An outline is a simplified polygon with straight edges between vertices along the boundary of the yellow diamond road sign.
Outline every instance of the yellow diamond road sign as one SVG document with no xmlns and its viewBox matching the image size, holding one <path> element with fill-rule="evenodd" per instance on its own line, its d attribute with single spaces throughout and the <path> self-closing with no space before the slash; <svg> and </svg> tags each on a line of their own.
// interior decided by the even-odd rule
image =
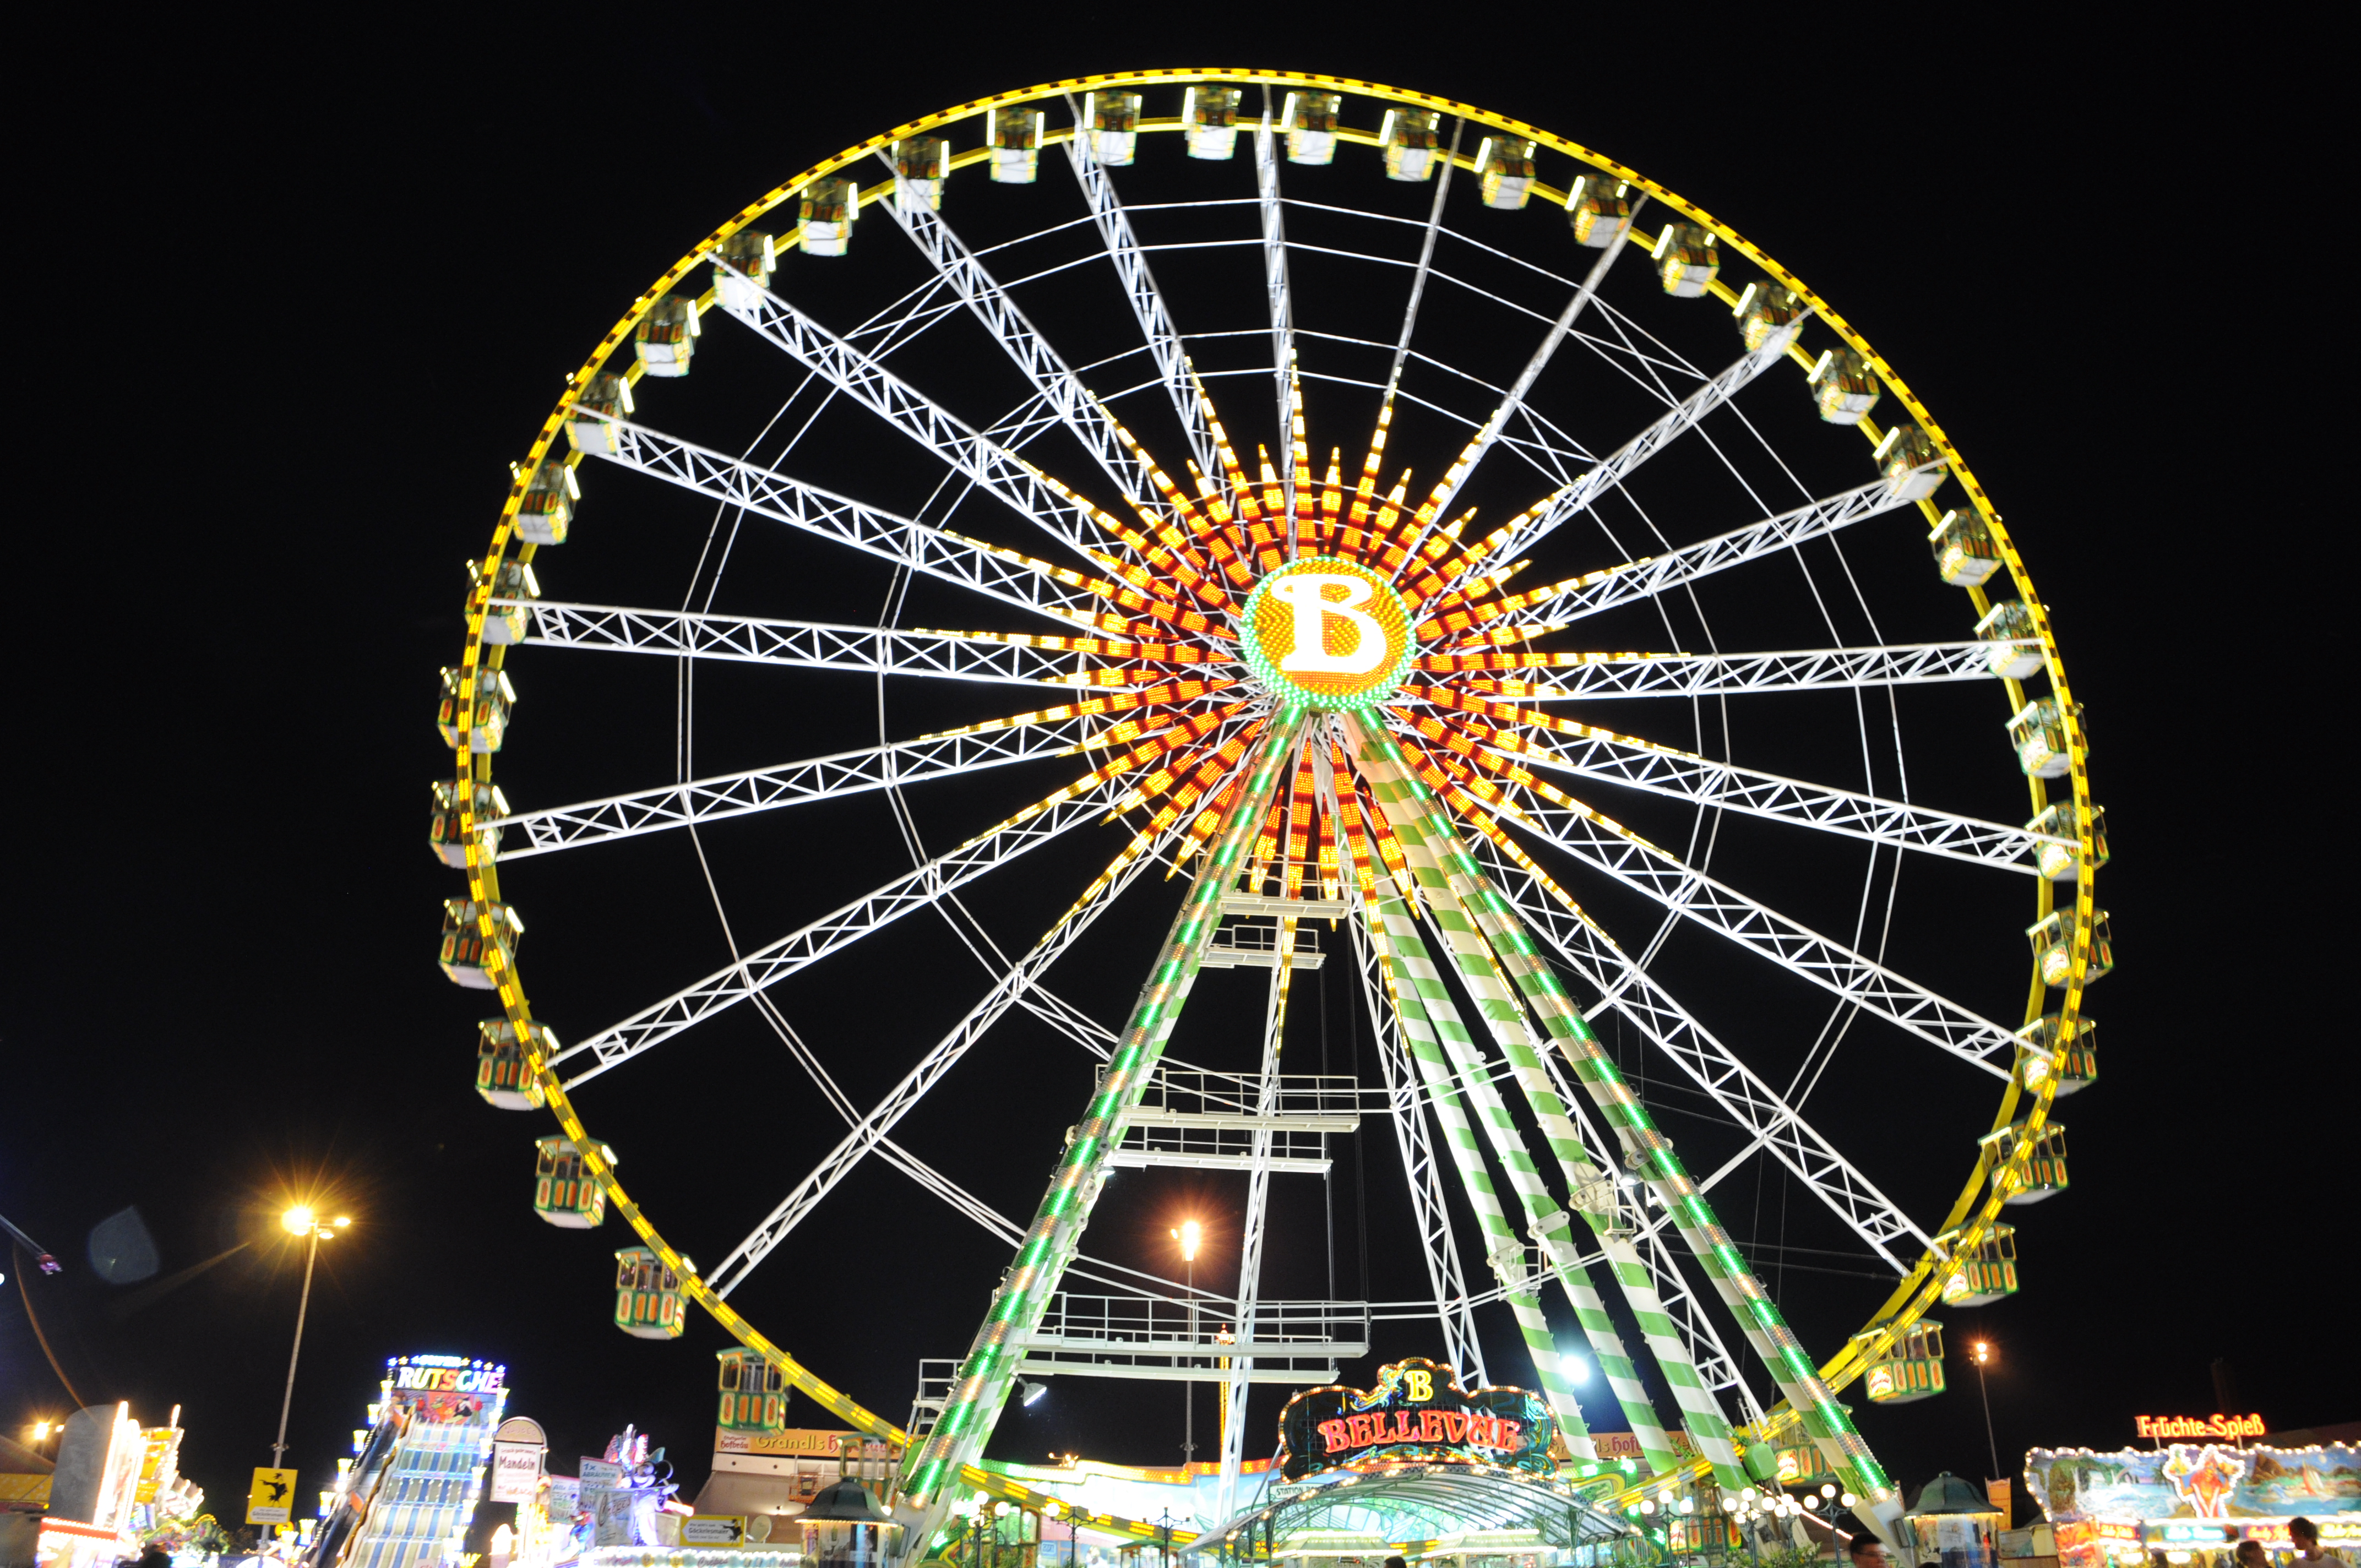
<svg viewBox="0 0 2361 1568">
<path fill-rule="evenodd" d="M 258 1468 L 254 1469 L 245 1520 L 250 1524 L 287 1524 L 291 1521 L 292 1501 L 297 1483 L 297 1472 L 293 1469 Z"/>
</svg>

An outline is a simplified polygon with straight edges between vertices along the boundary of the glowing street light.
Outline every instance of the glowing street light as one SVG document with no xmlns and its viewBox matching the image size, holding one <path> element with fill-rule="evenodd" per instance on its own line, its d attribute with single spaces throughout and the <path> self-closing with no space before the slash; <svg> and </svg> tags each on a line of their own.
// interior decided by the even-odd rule
<svg viewBox="0 0 2361 1568">
<path fill-rule="evenodd" d="M 1988 1448 L 1992 1460 L 1993 1476 L 2004 1475 L 2001 1470 L 1997 1457 L 1997 1447 L 1990 1411 L 1988 1392 L 1985 1382 L 1985 1367 L 1994 1357 L 1993 1347 L 1989 1341 L 1980 1339 L 1972 1343 L 1973 1360 L 1978 1373 L 1979 1388 L 1987 1427 Z"/>
<path fill-rule="evenodd" d="M 1170 1230 L 1170 1234 L 1179 1245 L 1187 1269 L 1186 1279 L 1189 1296 L 1189 1341 L 1194 1344 L 1197 1330 L 1197 1311 L 1193 1283 L 1193 1265 L 1202 1236 L 1202 1228 L 1194 1218 L 1183 1221 L 1180 1226 Z M 1193 1380 L 1184 1379 L 1184 1467 L 1193 1461 Z"/>
<path fill-rule="evenodd" d="M 353 1223 L 349 1216 L 338 1216 L 324 1223 L 315 1210 L 308 1204 L 295 1204 L 280 1215 L 280 1225 L 291 1235 L 307 1239 L 307 1258 L 303 1284 L 299 1301 L 299 1311 L 282 1402 L 282 1409 L 277 1440 L 273 1445 L 273 1469 L 281 1467 L 286 1446 L 285 1434 L 291 1408 L 291 1394 L 308 1310 L 308 1300 L 320 1241 L 335 1239 L 340 1231 Z"/>
</svg>

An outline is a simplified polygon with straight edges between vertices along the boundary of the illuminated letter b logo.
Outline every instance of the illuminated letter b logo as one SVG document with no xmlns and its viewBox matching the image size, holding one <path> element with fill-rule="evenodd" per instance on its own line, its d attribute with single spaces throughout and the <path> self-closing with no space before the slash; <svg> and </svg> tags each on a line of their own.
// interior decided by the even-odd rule
<svg viewBox="0 0 2361 1568">
<path fill-rule="evenodd" d="M 1408 1396 L 1411 1402 L 1425 1402 L 1432 1399 L 1433 1392 L 1432 1372 L 1417 1369 L 1409 1369 L 1406 1374 L 1408 1386 Z"/>
<path fill-rule="evenodd" d="M 1293 651 L 1279 661 L 1279 670 L 1292 674 L 1366 674 L 1378 669 L 1386 658 L 1386 637 L 1375 619 L 1356 608 L 1372 599 L 1375 586 L 1362 577 L 1347 574 L 1302 572 L 1284 577 L 1270 585 L 1270 594 L 1293 609 Z M 1333 654 L 1326 652 L 1326 620 L 1332 616 L 1345 620 L 1354 629 L 1356 641 L 1348 652 Z M 1326 594 L 1331 586 L 1344 590 L 1342 599 L 1330 599 Z"/>
</svg>

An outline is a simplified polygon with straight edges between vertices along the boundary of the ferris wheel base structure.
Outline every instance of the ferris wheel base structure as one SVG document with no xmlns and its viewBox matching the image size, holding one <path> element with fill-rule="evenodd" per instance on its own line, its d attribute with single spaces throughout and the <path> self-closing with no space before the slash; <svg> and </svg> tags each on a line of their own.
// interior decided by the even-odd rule
<svg viewBox="0 0 2361 1568">
<path fill-rule="evenodd" d="M 2017 1289 L 2015 1232 L 1999 1213 L 2066 1187 L 2055 1101 L 2097 1076 L 2083 988 L 2112 966 L 2081 717 L 2018 550 L 1957 449 L 1889 364 L 1805 283 L 1697 206 L 1588 148 L 1476 107 L 1373 83 L 1279 71 L 1175 70 L 1051 83 L 961 105 L 863 142 L 750 203 L 656 280 L 577 370 L 522 463 L 470 591 L 462 662 L 445 672 L 433 848 L 468 884 L 445 908 L 445 974 L 500 1002 L 480 1030 L 478 1088 L 497 1107 L 551 1111 L 534 1207 L 577 1229 L 619 1212 L 641 1243 L 618 1254 L 618 1327 L 670 1338 L 693 1302 L 741 1342 L 722 1376 L 767 1376 L 906 1454 L 895 1489 L 910 1553 L 931 1552 L 969 1494 L 1048 1503 L 983 1459 L 1020 1376 L 1216 1382 L 1224 1411 L 1213 1519 L 1238 1514 L 1251 1388 L 1333 1381 L 1374 1346 L 1370 1302 L 1265 1297 L 1272 1183 L 1334 1172 L 1334 1140 L 1383 1130 L 1399 1152 L 1442 1362 L 1486 1384 L 1477 1313 L 1513 1327 L 1557 1439 L 1613 1515 L 1755 1497 L 1771 1448 L 1809 1453 L 1870 1528 L 1891 1539 L 1902 1501 L 1836 1395 L 1857 1379 L 1881 1406 L 1941 1391 L 1938 1303 L 1993 1301 Z M 908 1427 L 874 1414 L 758 1332 L 730 1299 L 851 1172 L 873 1161 L 896 1169 L 1015 1249 L 968 1351 L 924 1385 Z M 745 1002 L 847 1131 L 711 1270 L 699 1271 L 627 1194 L 578 1102 L 685 1049 Z M 730 947 L 725 966 L 566 1046 L 525 995 L 503 865 L 527 883 L 655 835 L 691 852 Z M 1003 1217 L 897 1139 L 895 1129 L 1014 1011 L 1042 1022 L 1102 1064 L 1031 1218 Z M 856 964 L 942 919 L 990 983 L 874 1106 L 853 1103 L 782 1006 L 805 970 Z M 651 655 L 672 665 L 669 752 L 644 788 L 514 807 L 490 779 L 533 666 L 624 691 Z M 872 798 L 892 811 L 901 870 L 780 936 L 741 937 L 715 865 L 760 833 Z M 1893 1281 L 1865 1325 L 1809 1353 L 1712 1196 L 1740 1171 L 1803 1187 L 1831 1233 Z M 1082 1250 L 1093 1212 L 1115 1168 L 1244 1178 L 1236 1287 L 1212 1294 Z M 1949 1206 L 1827 1134 L 1838 1050 L 1875 1047 L 1935 1105 L 1997 1087 L 1953 1135 L 1969 1174 Z M 850 712 L 827 693 L 867 691 L 874 738 L 732 773 L 697 771 L 745 704 L 696 699 L 698 687 L 813 693 L 797 713 Z M 1052 991 L 1048 977 L 1114 906 L 1169 908 L 1181 897 L 1120 1028 Z M 1357 989 L 1377 1041 L 1376 1079 L 1282 1071 L 1299 987 Z M 1209 968 L 1263 988 L 1258 1053 L 1218 1067 L 1170 1054 L 1187 1001 Z M 675 434 L 667 380 L 778 374 L 787 396 L 754 438 Z M 708 539 L 673 607 L 601 600 L 648 577 L 664 530 L 622 524 L 682 504 L 711 508 Z M 1007 866 L 1070 857 L 1100 836 L 1046 931 L 998 925 Z M 2027 990 L 1978 980 L 1989 895 L 2031 891 Z M 887 585 L 885 613 L 809 620 L 773 612 L 839 580 L 829 561 Z M 1567 1356 L 1593 1363 L 1639 1463 L 1600 1469 Z M 2029 821 L 1995 819 L 1951 736 L 1977 743 L 2029 793 Z M 961 721 L 897 737 L 891 691 Z M 1732 1010 L 1723 977 L 1784 1000 Z M 993 185 L 1045 188 L 995 210 Z M 1912 972 L 1941 948 L 1942 990 Z"/>
</svg>

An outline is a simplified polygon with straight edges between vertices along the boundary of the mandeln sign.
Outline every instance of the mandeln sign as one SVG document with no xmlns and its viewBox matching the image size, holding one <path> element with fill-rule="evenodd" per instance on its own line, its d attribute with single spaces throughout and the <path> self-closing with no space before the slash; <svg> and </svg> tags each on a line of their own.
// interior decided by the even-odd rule
<svg viewBox="0 0 2361 1568">
<path fill-rule="evenodd" d="M 1450 1369 L 1421 1357 L 1383 1366 L 1377 1385 L 1367 1391 L 1334 1386 L 1307 1390 L 1291 1400 L 1280 1414 L 1279 1464 L 1285 1479 L 1293 1480 L 1311 1471 L 1381 1464 L 1443 1463 L 1493 1465 L 1549 1473 L 1554 1469 L 1557 1424 L 1542 1398 L 1522 1388 L 1485 1387 L 1470 1391 L 1460 1388 Z"/>
</svg>

